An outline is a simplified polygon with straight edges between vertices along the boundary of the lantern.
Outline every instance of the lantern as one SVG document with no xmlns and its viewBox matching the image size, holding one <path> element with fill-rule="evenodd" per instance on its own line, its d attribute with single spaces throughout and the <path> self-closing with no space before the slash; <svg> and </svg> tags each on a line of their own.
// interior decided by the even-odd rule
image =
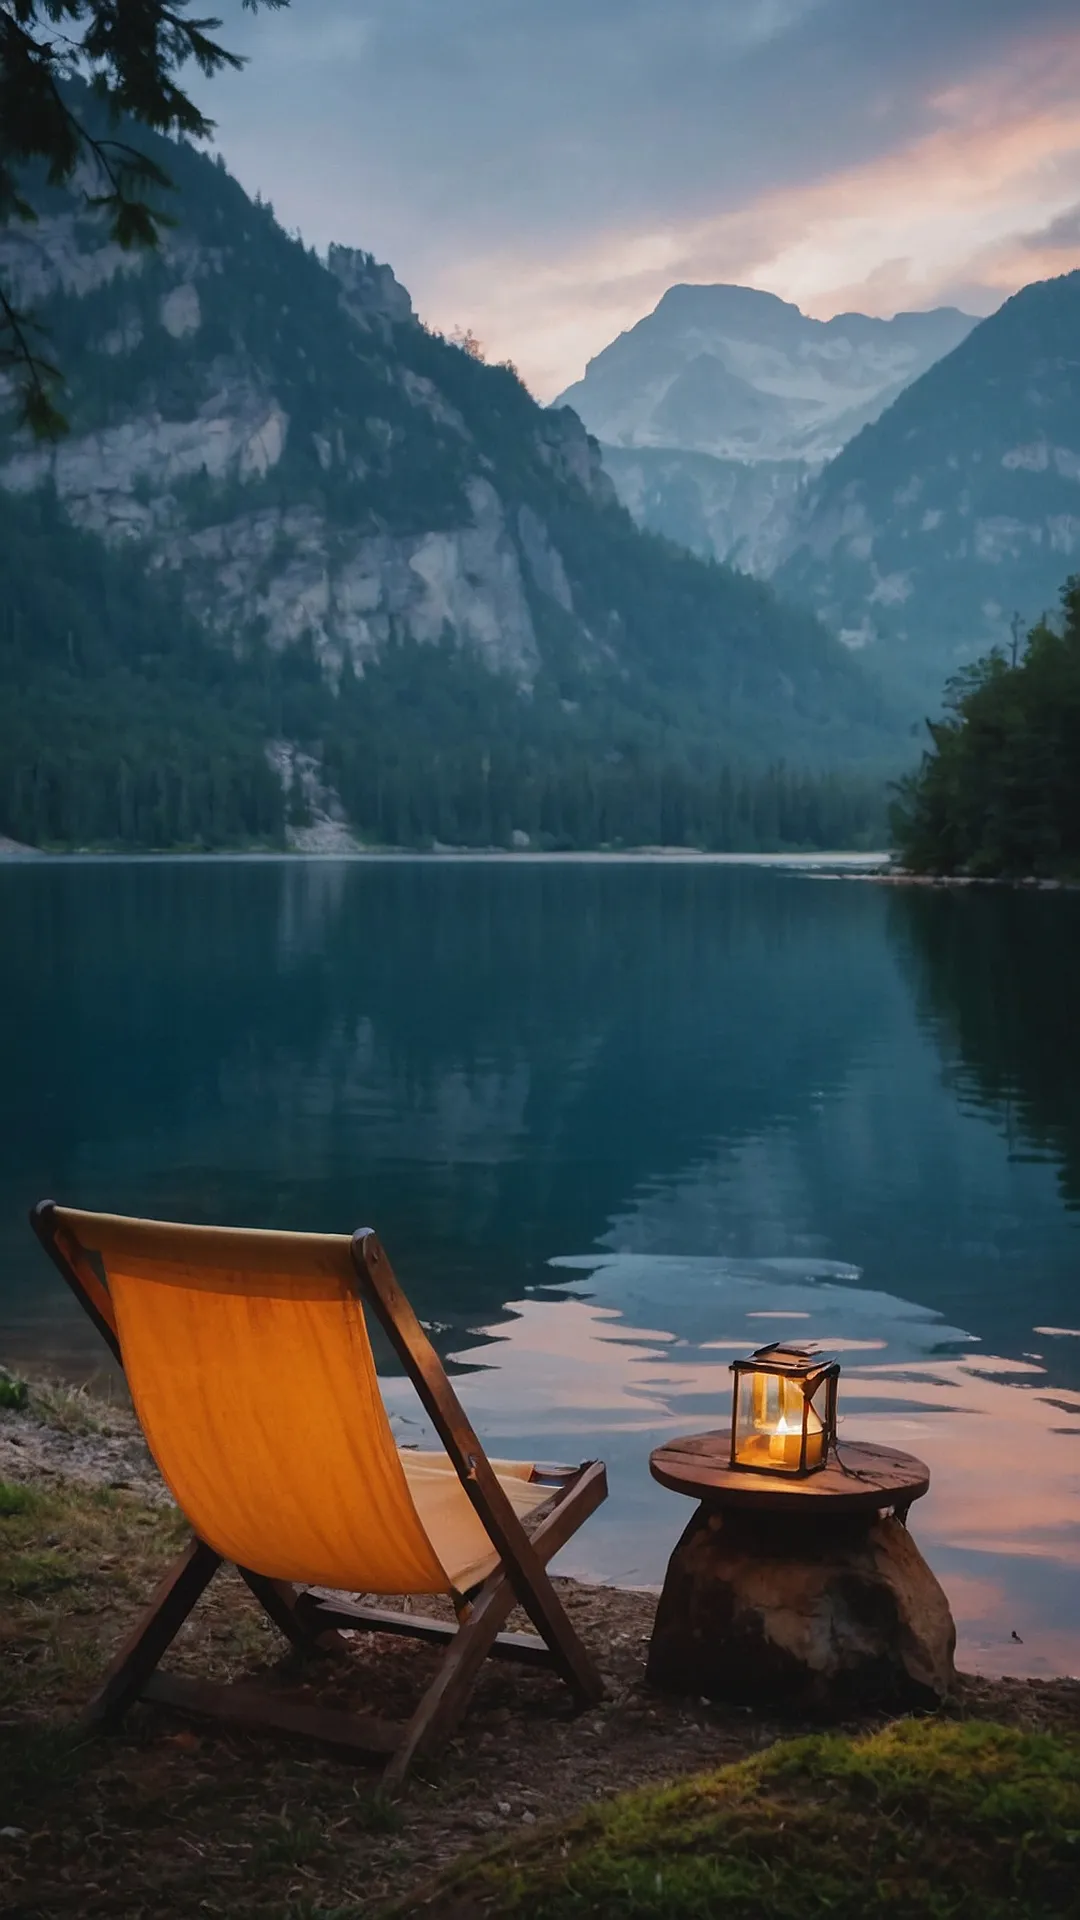
<svg viewBox="0 0 1080 1920">
<path fill-rule="evenodd" d="M 836 1407 L 839 1364 L 805 1347 L 775 1343 L 731 1364 L 734 1377 L 731 1452 L 731 1468 L 802 1476 L 824 1467 L 836 1439 Z"/>
</svg>

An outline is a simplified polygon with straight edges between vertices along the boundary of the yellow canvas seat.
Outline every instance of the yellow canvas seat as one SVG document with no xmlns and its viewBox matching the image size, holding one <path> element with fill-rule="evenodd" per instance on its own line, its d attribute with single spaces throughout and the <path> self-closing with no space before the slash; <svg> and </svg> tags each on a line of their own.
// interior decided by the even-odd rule
<svg viewBox="0 0 1080 1920">
<path fill-rule="evenodd" d="M 462 1487 L 449 1456 L 403 1450 L 400 1455 L 409 1492 L 424 1531 L 451 1588 L 464 1593 L 482 1582 L 497 1564 L 498 1556 Z M 489 1463 L 519 1519 L 524 1520 L 553 1497 L 550 1484 L 532 1478 L 534 1466 L 492 1459 Z"/>
<path fill-rule="evenodd" d="M 373 1233 L 341 1236 L 200 1227 L 83 1212 L 43 1203 L 31 1217 L 41 1240 L 119 1358 L 151 1452 L 204 1557 L 234 1562 L 279 1626 L 299 1641 L 326 1640 L 329 1631 L 388 1630 L 386 1613 L 314 1598 L 307 1589 L 374 1595 L 450 1594 L 463 1623 L 457 1631 L 427 1621 L 424 1635 L 466 1642 L 481 1602 L 487 1623 L 485 1652 L 529 1637 L 498 1634 L 516 1593 L 541 1630 L 527 1657 L 549 1659 L 585 1698 L 600 1684 L 544 1573 L 543 1562 L 605 1495 L 602 1466 L 540 1471 L 530 1463 L 488 1461 L 433 1348 L 405 1300 Z M 441 1453 L 398 1449 L 381 1395 L 366 1321 L 365 1302 L 388 1332 L 444 1445 Z M 404 1736 L 391 1767 L 399 1773 L 432 1729 L 426 1722 Z M 143 1693 L 172 1698 L 187 1683 L 144 1678 Z M 521 1523 L 549 1507 L 531 1542 Z M 439 1701 L 432 1720 L 445 1730 L 446 1709 Z M 479 1587 L 481 1595 L 471 1610 L 464 1597 Z M 104 1688 L 113 1712 L 113 1675 Z"/>
</svg>

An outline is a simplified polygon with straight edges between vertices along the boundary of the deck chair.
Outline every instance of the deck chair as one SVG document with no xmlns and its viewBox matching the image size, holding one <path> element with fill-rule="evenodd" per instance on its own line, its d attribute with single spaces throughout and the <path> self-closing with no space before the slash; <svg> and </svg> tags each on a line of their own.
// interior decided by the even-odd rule
<svg viewBox="0 0 1080 1920">
<path fill-rule="evenodd" d="M 514 1659 L 559 1673 L 583 1705 L 599 1700 L 603 1685 L 549 1580 L 545 1564 L 607 1496 L 602 1462 L 559 1469 L 489 1460 L 373 1231 L 337 1236 L 171 1224 L 67 1209 L 45 1200 L 30 1215 L 38 1238 L 121 1365 L 151 1454 L 194 1534 L 112 1663 L 84 1719 L 89 1727 L 113 1725 L 135 1699 L 310 1736 L 384 1763 L 387 1785 L 400 1781 L 416 1755 L 436 1751 L 456 1726 L 485 1657 Z M 247 1683 L 219 1685 L 156 1670 L 162 1657 L 221 1563 L 231 1561 L 275 1625 L 298 1648 L 347 1651 L 346 1632 L 404 1633 L 446 1648 L 434 1678 L 409 1721 L 398 1723 L 292 1701 Z M 384 1328 L 443 1445 L 439 1454 L 398 1449 L 380 1392 L 364 1309 Z M 450 1595 L 457 1623 L 346 1599 L 354 1595 Z M 516 1602 L 529 1615 L 537 1634 L 501 1632 Z"/>
</svg>

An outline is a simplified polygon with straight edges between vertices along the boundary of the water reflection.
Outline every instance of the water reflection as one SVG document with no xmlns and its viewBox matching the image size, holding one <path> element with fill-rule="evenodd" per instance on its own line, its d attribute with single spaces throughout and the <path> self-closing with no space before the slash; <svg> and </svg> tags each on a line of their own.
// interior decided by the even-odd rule
<svg viewBox="0 0 1080 1920">
<path fill-rule="evenodd" d="M 869 1440 L 915 1452 L 932 1463 L 932 1491 L 911 1513 L 912 1530 L 948 1592 L 958 1624 L 958 1661 L 967 1670 L 1019 1674 L 1080 1673 L 1076 1596 L 1080 1565 L 1080 1391 L 1049 1391 L 1046 1366 L 984 1353 L 977 1339 L 921 1306 L 860 1287 L 856 1273 L 829 1263 L 616 1257 L 557 1260 L 555 1267 L 588 1274 L 564 1292 L 528 1297 L 513 1304 L 514 1321 L 495 1330 L 496 1345 L 460 1347 L 470 1410 L 493 1451 L 543 1458 L 599 1452 L 608 1462 L 611 1499 L 558 1561 L 564 1571 L 636 1585 L 657 1585 L 690 1507 L 644 1477 L 648 1450 L 676 1432 L 725 1426 L 730 1415 L 729 1357 L 762 1342 L 764 1320 L 771 1338 L 809 1338 L 842 1357 L 840 1440 Z M 399 1381 L 390 1390 L 403 1438 L 422 1442 L 430 1437 L 409 1389 Z"/>
<path fill-rule="evenodd" d="M 64 1367 L 98 1361 L 96 1345 L 27 1232 L 24 1210 L 39 1195 L 156 1216 L 323 1229 L 375 1224 L 440 1347 L 460 1365 L 498 1444 L 610 1454 L 618 1495 L 579 1547 L 612 1577 L 657 1580 L 683 1510 L 647 1480 L 652 1437 L 722 1418 L 731 1342 L 749 1347 L 786 1329 L 841 1344 L 850 1429 L 927 1452 L 935 1483 L 917 1526 L 964 1612 L 967 1658 L 1077 1664 L 1062 1622 L 1076 1615 L 1076 1398 L 1080 1390 L 1080 1110 L 1080 899 L 898 893 L 865 883 L 705 865 L 599 866 L 112 861 L 0 868 L 0 1358 L 47 1354 Z M 587 1250 L 587 1274 L 549 1263 L 568 1249 Z"/>
<path fill-rule="evenodd" d="M 0 869 L 0 914 L 12 935 L 0 948 L 0 1007 L 19 1010 L 5 1030 L 0 1096 L 0 1280 L 11 1318 L 32 1321 L 43 1277 L 24 1227 L 26 1196 L 50 1189 L 85 1204 L 178 1217 L 321 1228 L 372 1218 L 409 1273 L 424 1313 L 452 1325 L 499 1311 L 560 1245 L 590 1245 L 643 1181 L 671 1182 L 713 1141 L 745 1140 L 776 1124 L 792 1126 L 842 1086 L 849 1063 L 894 1021 L 899 990 L 882 943 L 882 900 L 852 888 L 830 893 L 773 874 L 680 865 L 677 869 L 241 863 L 103 863 Z"/>
<path fill-rule="evenodd" d="M 937 893 L 907 890 L 890 898 L 889 930 L 906 960 L 922 1016 L 936 1034 L 948 1080 L 962 1100 L 996 1113 L 1012 1156 L 1032 1154 L 1057 1164 L 1067 1205 L 1080 1207 L 1080 895 L 1073 892 L 1053 895 L 972 890 Z"/>
</svg>

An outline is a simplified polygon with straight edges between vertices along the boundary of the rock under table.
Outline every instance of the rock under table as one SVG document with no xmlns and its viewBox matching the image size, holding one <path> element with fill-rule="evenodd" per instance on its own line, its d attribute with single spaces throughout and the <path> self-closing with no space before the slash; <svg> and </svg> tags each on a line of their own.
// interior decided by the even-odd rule
<svg viewBox="0 0 1080 1920">
<path fill-rule="evenodd" d="M 669 1562 L 650 1647 L 647 1678 L 663 1690 L 748 1704 L 787 1703 L 796 1708 L 838 1711 L 875 1706 L 900 1711 L 937 1704 L 948 1692 L 954 1677 L 955 1628 L 945 1594 L 906 1529 L 907 1509 L 929 1486 L 929 1470 L 915 1456 L 865 1444 L 844 1444 L 825 1468 L 800 1480 L 731 1469 L 729 1434 L 709 1433 L 670 1442 L 651 1454 L 650 1469 L 660 1483 L 700 1501 Z"/>
</svg>

